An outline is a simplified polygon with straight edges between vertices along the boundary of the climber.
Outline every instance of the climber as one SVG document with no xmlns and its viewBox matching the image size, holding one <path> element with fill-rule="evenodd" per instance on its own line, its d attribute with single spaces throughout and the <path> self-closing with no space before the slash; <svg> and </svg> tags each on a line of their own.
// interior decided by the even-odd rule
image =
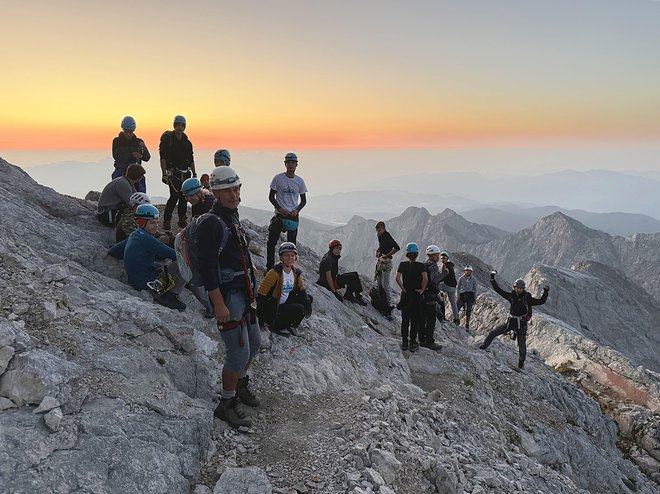
<svg viewBox="0 0 660 494">
<path fill-rule="evenodd" d="M 401 289 L 401 297 L 398 306 L 402 313 L 401 331 L 402 341 L 401 349 L 415 352 L 420 346 L 417 340 L 422 318 L 422 295 L 426 289 L 428 281 L 428 277 L 423 263 L 416 261 L 420 250 L 416 243 L 411 242 L 406 245 L 405 253 L 407 260 L 401 262 L 397 270 L 396 282 Z"/>
<path fill-rule="evenodd" d="M 267 325 L 271 331 L 284 336 L 290 336 L 285 330 L 297 337 L 297 328 L 304 317 L 310 318 L 312 310 L 312 297 L 307 294 L 304 285 L 301 270 L 295 267 L 298 256 L 296 245 L 290 242 L 284 242 L 280 245 L 279 252 L 280 262 L 267 272 L 258 291 L 257 304 L 257 311 L 258 319 L 261 325 Z"/>
<path fill-rule="evenodd" d="M 549 291 L 548 285 L 544 286 L 542 295 L 540 299 L 534 298 L 530 293 L 525 290 L 526 286 L 524 280 L 518 279 L 514 282 L 512 291 L 508 292 L 499 287 L 495 279 L 497 271 L 492 271 L 490 277 L 493 289 L 510 303 L 509 315 L 506 323 L 498 326 L 488 334 L 484 342 L 479 348 L 485 350 L 490 345 L 494 338 L 501 335 L 510 332 L 513 338 L 518 340 L 519 356 L 518 368 L 523 369 L 526 358 L 526 340 L 528 323 L 532 316 L 532 306 L 536 306 L 544 304 L 547 299 Z"/>
<path fill-rule="evenodd" d="M 362 296 L 363 289 L 357 272 L 351 272 L 339 274 L 338 262 L 343 248 L 341 241 L 337 239 L 329 241 L 328 250 L 321 260 L 319 267 L 319 277 L 316 283 L 331 291 L 336 298 L 340 301 L 346 300 L 355 302 L 361 305 L 367 305 Z M 343 297 L 338 290 L 345 287 L 346 289 Z"/>
</svg>

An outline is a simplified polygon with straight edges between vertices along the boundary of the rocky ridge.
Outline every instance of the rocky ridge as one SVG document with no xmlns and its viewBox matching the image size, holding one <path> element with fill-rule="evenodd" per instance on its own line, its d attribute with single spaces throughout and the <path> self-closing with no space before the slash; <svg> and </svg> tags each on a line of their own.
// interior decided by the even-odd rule
<svg viewBox="0 0 660 494">
<path fill-rule="evenodd" d="M 616 427 L 591 398 L 532 354 L 526 372 L 516 372 L 510 364 L 516 359 L 509 342 L 495 342 L 490 353 L 476 350 L 477 343 L 505 309 L 485 287 L 472 333 L 446 323 L 437 334 L 444 346 L 440 355 L 424 349 L 414 354 L 400 353 L 397 323 L 388 323 L 372 309 L 339 302 L 312 284 L 319 257 L 301 247 L 302 266 L 315 302 L 315 314 L 305 322 L 300 337 L 264 339 L 264 348 L 251 375 L 264 407 L 252 412 L 256 425 L 248 432 L 237 432 L 212 418 L 223 354 L 222 344 L 190 294 L 184 296 L 189 308 L 181 314 L 162 308 L 121 282 L 121 265 L 104 257 L 110 233 L 95 222 L 90 203 L 63 197 L 31 181 L 18 169 L 0 161 L 0 187 L 4 187 L 0 211 L 0 283 L 1 290 L 0 349 L 0 486 L 10 492 L 213 492 L 228 492 L 226 485 L 263 485 L 263 492 L 293 493 L 370 492 L 392 493 L 449 492 L 654 492 L 658 487 L 616 448 Z M 247 224 L 258 269 L 264 268 L 265 229 Z M 553 323 L 551 318 L 539 315 L 534 328 Z M 478 277 L 487 276 L 487 265 L 479 266 Z M 649 393 L 658 393 L 649 383 Z"/>
</svg>

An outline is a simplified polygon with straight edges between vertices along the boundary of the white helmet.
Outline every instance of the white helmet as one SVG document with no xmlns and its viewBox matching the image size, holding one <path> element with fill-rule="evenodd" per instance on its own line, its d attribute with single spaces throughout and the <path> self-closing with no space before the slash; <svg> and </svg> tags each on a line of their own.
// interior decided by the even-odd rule
<svg viewBox="0 0 660 494">
<path fill-rule="evenodd" d="M 466 267 L 465 265 L 464 271 L 468 271 L 472 272 L 473 270 L 472 266 L 468 265 Z"/>
<path fill-rule="evenodd" d="M 130 197 L 129 202 L 131 206 L 138 205 L 147 204 L 151 204 L 151 201 L 149 197 L 146 193 L 140 192 L 134 192 Z"/>
<path fill-rule="evenodd" d="M 211 190 L 220 190 L 230 188 L 241 185 L 240 179 L 234 170 L 229 166 L 222 166 L 214 168 L 210 175 L 209 181 Z"/>
<path fill-rule="evenodd" d="M 440 254 L 441 250 L 440 249 L 437 245 L 432 245 L 434 244 L 430 245 L 426 248 L 426 254 L 429 255 L 436 254 Z"/>
</svg>

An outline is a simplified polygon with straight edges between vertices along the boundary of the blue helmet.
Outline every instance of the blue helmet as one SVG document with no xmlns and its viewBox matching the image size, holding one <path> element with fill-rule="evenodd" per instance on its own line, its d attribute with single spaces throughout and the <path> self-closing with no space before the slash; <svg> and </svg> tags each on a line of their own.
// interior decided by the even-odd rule
<svg viewBox="0 0 660 494">
<path fill-rule="evenodd" d="M 215 152 L 214 157 L 214 161 L 222 161 L 229 165 L 231 161 L 231 155 L 229 151 L 229 150 L 224 149 L 220 149 Z"/>
<path fill-rule="evenodd" d="M 411 242 L 406 245 L 406 253 L 419 253 L 419 247 L 416 243 L 412 242 Z"/>
<path fill-rule="evenodd" d="M 288 218 L 283 218 L 282 220 L 282 224 L 285 230 L 288 231 L 294 231 L 298 229 L 298 222 L 299 221 Z"/>
<path fill-rule="evenodd" d="M 131 116 L 126 116 L 122 119 L 121 124 L 121 128 L 122 130 L 135 131 L 136 129 L 136 123 L 135 119 Z"/>
<path fill-rule="evenodd" d="M 186 120 L 184 116 L 180 115 L 177 115 L 174 117 L 173 124 L 183 124 L 185 127 L 186 123 Z"/>
<path fill-rule="evenodd" d="M 184 181 L 181 187 L 181 193 L 185 196 L 191 196 L 197 193 L 202 190 L 202 185 L 199 179 L 195 177 L 189 178 Z"/>
<path fill-rule="evenodd" d="M 284 161 L 298 161 L 297 155 L 295 153 L 291 152 L 290 152 L 285 155 Z"/>
<path fill-rule="evenodd" d="M 135 212 L 135 218 L 139 218 L 146 219 L 150 220 L 159 219 L 160 215 L 159 210 L 154 206 L 150 204 L 143 204 L 138 206 Z"/>
</svg>

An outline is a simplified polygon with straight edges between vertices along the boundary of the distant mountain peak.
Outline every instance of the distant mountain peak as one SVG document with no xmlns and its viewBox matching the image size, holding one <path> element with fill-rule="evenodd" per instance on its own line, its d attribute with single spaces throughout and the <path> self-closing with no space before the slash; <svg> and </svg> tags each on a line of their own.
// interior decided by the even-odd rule
<svg viewBox="0 0 660 494">
<path fill-rule="evenodd" d="M 544 230 L 548 229 L 554 231 L 558 229 L 564 230 L 568 229 L 570 231 L 583 234 L 589 237 L 611 237 L 602 231 L 591 229 L 579 221 L 569 216 L 562 212 L 558 211 L 540 219 L 535 226 L 536 229 Z"/>
</svg>

